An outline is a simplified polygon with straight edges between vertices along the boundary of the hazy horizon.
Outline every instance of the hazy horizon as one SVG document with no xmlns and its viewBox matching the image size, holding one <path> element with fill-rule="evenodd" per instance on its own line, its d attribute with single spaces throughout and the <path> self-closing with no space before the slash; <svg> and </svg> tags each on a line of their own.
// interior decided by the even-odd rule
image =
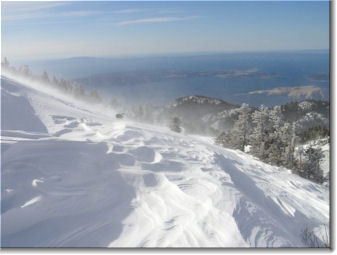
<svg viewBox="0 0 337 255">
<path fill-rule="evenodd" d="M 329 1 L 287 2 L 280 2 L 274 1 L 260 2 L 146 2 L 55 2 L 2 2 L 2 55 L 14 60 L 55 59 L 83 56 L 100 57 L 126 57 L 160 55 L 217 53 L 228 52 L 288 51 L 309 50 L 329 50 Z"/>
<path fill-rule="evenodd" d="M 14 58 L 12 59 L 3 54 L 2 57 L 6 57 L 9 61 L 13 61 L 16 64 L 29 64 L 32 60 L 33 62 L 48 61 L 53 61 L 73 59 L 87 58 L 108 59 L 129 59 L 150 58 L 154 58 L 185 57 L 208 56 L 215 55 L 238 54 L 255 54 L 262 53 L 260 54 L 277 53 L 292 53 L 290 52 L 299 53 L 313 53 L 328 52 L 329 54 L 330 48 L 324 49 L 294 49 L 280 50 L 266 50 L 244 51 L 245 50 L 239 51 L 216 51 L 202 52 L 204 51 L 196 52 L 177 52 L 161 53 L 143 54 L 121 55 L 108 55 L 104 56 L 82 55 L 78 55 L 66 57 L 62 56 L 61 57 L 45 58 L 31 58 L 26 59 Z"/>
<path fill-rule="evenodd" d="M 130 103 L 146 103 L 164 104 L 179 97 L 196 94 L 219 98 L 232 103 L 248 103 L 252 105 L 264 104 L 269 105 L 279 104 L 302 98 L 316 98 L 327 99 L 329 95 L 329 51 L 316 50 L 318 51 L 304 51 L 232 53 L 212 54 L 200 54 L 141 57 L 117 58 L 83 57 L 25 62 L 21 64 L 28 64 L 33 73 L 41 74 L 46 70 L 52 78 L 54 76 L 78 82 L 89 89 L 95 89 L 105 95 L 122 98 Z M 14 61 L 13 66 L 21 66 Z"/>
<path fill-rule="evenodd" d="M 34 73 L 40 74 L 46 70 L 50 76 L 79 81 L 89 88 L 134 102 L 166 102 L 177 97 L 193 94 L 198 94 L 220 98 L 233 103 L 267 104 L 269 105 L 287 102 L 294 96 L 328 98 L 329 91 L 329 1 L 290 1 L 186 2 L 59 2 L 2 2 L 2 56 L 7 57 L 12 66 L 28 65 Z"/>
</svg>

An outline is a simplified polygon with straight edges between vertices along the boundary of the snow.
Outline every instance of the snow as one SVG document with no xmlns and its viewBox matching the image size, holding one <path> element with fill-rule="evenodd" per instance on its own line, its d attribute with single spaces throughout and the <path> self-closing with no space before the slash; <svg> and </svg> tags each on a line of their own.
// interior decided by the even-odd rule
<svg viewBox="0 0 337 255">
<path fill-rule="evenodd" d="M 36 196 L 38 197 L 35 197 L 32 199 L 28 201 L 21 206 L 21 208 L 23 208 L 27 206 L 31 205 L 41 200 L 41 196 Z"/>
<path fill-rule="evenodd" d="M 24 95 L 24 93 L 20 94 L 15 87 L 11 87 L 7 90 L 1 89 L 1 101 L 4 106 L 11 105 L 11 108 L 3 107 L 1 112 L 2 118 L 7 121 L 3 121 L 1 129 L 4 130 L 17 130 L 35 132 L 45 132 L 46 130 L 43 124 L 40 120 L 35 114 L 35 112 L 28 100 Z"/>
<path fill-rule="evenodd" d="M 34 179 L 32 182 L 32 186 L 37 187 L 38 183 L 42 183 L 43 181 L 44 180 Z"/>
<path fill-rule="evenodd" d="M 329 223 L 329 188 L 311 182 L 291 173 L 286 169 L 268 165 L 242 152 L 214 146 L 211 138 L 173 133 L 167 128 L 137 123 L 129 120 L 116 120 L 113 112 L 104 111 L 99 107 L 80 105 L 60 97 L 43 92 L 37 88 L 2 77 L 1 92 L 7 99 L 2 101 L 2 109 L 7 113 L 2 118 L 1 143 L 2 148 L 1 239 L 3 247 L 303 247 L 301 233 L 305 228 L 320 229 Z M 11 114 L 19 114 L 17 118 L 10 118 Z M 21 106 L 27 108 L 20 112 Z"/>
</svg>

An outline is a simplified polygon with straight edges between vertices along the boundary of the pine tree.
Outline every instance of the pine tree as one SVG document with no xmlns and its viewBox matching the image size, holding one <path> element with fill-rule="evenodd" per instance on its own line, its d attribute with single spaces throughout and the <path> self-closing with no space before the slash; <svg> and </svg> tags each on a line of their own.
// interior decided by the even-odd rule
<svg viewBox="0 0 337 255">
<path fill-rule="evenodd" d="M 172 131 L 179 133 L 182 131 L 181 126 L 181 122 L 180 118 L 176 117 L 174 117 L 174 119 L 173 117 L 169 126 Z"/>
<path fill-rule="evenodd" d="M 4 57 L 2 62 L 1 63 L 2 68 L 8 68 L 10 66 L 9 62 L 6 57 Z"/>
<path fill-rule="evenodd" d="M 84 99 L 86 95 L 84 88 L 80 85 L 78 85 L 74 87 L 73 92 L 74 97 L 80 99 Z"/>
<path fill-rule="evenodd" d="M 291 169 L 294 169 L 298 164 L 298 163 L 295 157 L 295 150 L 296 142 L 298 139 L 298 137 L 296 135 L 296 126 L 294 122 L 291 126 L 291 128 L 289 124 L 289 130 L 286 134 L 289 136 L 286 136 L 287 141 L 286 144 L 287 144 L 285 153 L 285 157 L 286 161 L 284 163 L 285 166 Z"/>
<path fill-rule="evenodd" d="M 272 164 L 280 166 L 281 165 L 285 165 L 288 161 L 288 156 L 291 151 L 289 146 L 291 142 L 290 133 L 290 125 L 284 121 L 283 115 L 280 106 L 275 106 L 270 112 L 270 117 L 272 129 L 269 135 L 270 136 L 270 140 L 268 148 L 268 162 Z"/>
<path fill-rule="evenodd" d="M 275 106 L 271 111 L 270 109 L 269 115 L 270 113 L 270 118 L 272 122 L 273 129 L 277 131 L 284 123 L 284 120 L 281 108 L 281 106 Z"/>
<path fill-rule="evenodd" d="M 230 131 L 223 131 L 220 135 L 216 137 L 214 142 L 216 142 L 214 143 L 223 147 L 225 147 L 232 148 L 232 144 L 233 144 L 231 137 L 232 139 L 232 137 L 229 132 Z"/>
<path fill-rule="evenodd" d="M 304 150 L 304 154 L 307 160 L 303 165 L 303 167 L 301 171 L 300 172 L 300 176 L 318 183 L 323 183 L 324 179 L 323 172 L 320 166 L 320 163 L 324 157 L 324 156 L 323 152 L 321 148 L 315 148 L 311 145 L 310 147 Z"/>
<path fill-rule="evenodd" d="M 95 90 L 91 92 L 89 96 L 90 96 L 90 101 L 94 103 L 98 103 L 102 101 L 102 98 L 101 97 L 96 90 Z"/>
<path fill-rule="evenodd" d="M 23 65 L 25 66 L 21 66 L 19 69 L 19 72 L 23 75 L 28 77 L 31 76 L 31 72 L 29 66 L 27 65 Z"/>
<path fill-rule="evenodd" d="M 267 147 L 270 142 L 270 136 L 271 124 L 269 116 L 269 110 L 266 106 L 262 105 L 257 110 L 253 112 L 252 117 L 252 121 L 255 125 L 251 136 L 252 145 L 251 152 L 256 156 L 262 160 L 265 160 L 267 157 Z"/>
<path fill-rule="evenodd" d="M 329 129 L 320 125 L 316 125 L 318 126 L 310 127 L 299 134 L 299 135 L 301 139 L 301 142 L 304 143 L 308 141 L 320 138 L 328 137 L 330 135 L 329 133 Z"/>
<path fill-rule="evenodd" d="M 275 106 L 273 109 L 269 110 L 269 119 L 265 118 L 267 125 L 264 126 L 267 128 L 264 133 L 265 134 L 263 138 L 264 142 L 263 150 L 264 154 L 261 150 L 259 157 L 264 161 L 274 165 L 287 167 L 293 169 L 296 167 L 297 163 L 294 156 L 295 144 L 297 138 L 295 132 L 295 124 L 291 125 L 291 124 L 284 121 L 284 117 L 280 106 Z"/>
<path fill-rule="evenodd" d="M 232 139 L 229 140 L 227 137 L 227 142 L 231 143 L 231 147 L 237 149 L 244 151 L 246 145 L 248 145 L 248 140 L 250 133 L 251 135 L 250 113 L 250 109 L 248 104 L 242 104 L 242 105 L 239 110 L 238 120 L 234 123 L 231 133 L 232 133 Z"/>
<path fill-rule="evenodd" d="M 52 81 L 53 86 L 58 86 L 59 82 L 59 81 L 54 75 Z"/>
<path fill-rule="evenodd" d="M 50 82 L 48 74 L 46 71 L 44 71 L 41 78 L 42 82 L 47 83 L 49 83 Z"/>
</svg>

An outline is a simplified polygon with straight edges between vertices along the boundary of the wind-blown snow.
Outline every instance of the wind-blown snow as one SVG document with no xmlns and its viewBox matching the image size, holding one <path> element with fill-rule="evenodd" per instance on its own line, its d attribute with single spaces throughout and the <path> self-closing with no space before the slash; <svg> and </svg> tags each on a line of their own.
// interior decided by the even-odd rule
<svg viewBox="0 0 337 255">
<path fill-rule="evenodd" d="M 176 134 L 165 128 L 136 123 L 126 120 L 116 120 L 113 113 L 90 107 L 79 106 L 2 77 L 2 121 L 1 140 L 2 152 L 1 239 L 3 247 L 236 247 L 303 247 L 301 232 L 306 228 L 318 228 L 329 222 L 329 196 L 327 188 L 303 179 L 287 170 L 265 164 L 244 153 L 215 146 L 209 138 Z"/>
</svg>

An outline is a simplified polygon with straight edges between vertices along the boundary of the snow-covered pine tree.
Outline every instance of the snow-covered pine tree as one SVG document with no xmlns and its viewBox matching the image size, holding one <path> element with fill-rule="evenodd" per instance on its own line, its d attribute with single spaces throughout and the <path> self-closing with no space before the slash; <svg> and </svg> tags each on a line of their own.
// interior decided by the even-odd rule
<svg viewBox="0 0 337 255">
<path fill-rule="evenodd" d="M 50 82 L 49 76 L 47 72 L 48 71 L 44 71 L 41 77 L 41 81 L 46 84 L 49 84 Z"/>
<path fill-rule="evenodd" d="M 269 111 L 270 117 L 274 131 L 277 131 L 284 123 L 284 118 L 282 113 L 281 106 L 275 106 Z"/>
<path fill-rule="evenodd" d="M 232 138 L 233 136 L 231 135 L 229 131 L 223 131 L 220 135 L 216 137 L 214 142 L 216 142 L 214 143 L 223 147 L 227 147 L 232 148 L 232 143 L 233 145 Z"/>
<path fill-rule="evenodd" d="M 54 76 L 53 75 L 52 84 L 54 87 L 58 86 L 59 82 L 59 80 Z"/>
<path fill-rule="evenodd" d="M 270 141 L 270 133 L 272 126 L 270 120 L 269 114 L 269 110 L 266 106 L 262 105 L 259 108 L 252 113 L 252 122 L 253 122 L 255 126 L 254 125 L 253 131 L 250 137 L 252 144 L 251 150 L 252 154 L 256 156 L 262 160 L 266 160 L 267 156 L 267 146 Z"/>
<path fill-rule="evenodd" d="M 1 63 L 2 68 L 8 68 L 10 65 L 8 59 L 5 57 L 4 57 Z"/>
<path fill-rule="evenodd" d="M 24 65 L 19 68 L 19 72 L 23 75 L 27 77 L 30 77 L 32 74 L 30 69 L 28 65 Z"/>
<path fill-rule="evenodd" d="M 288 123 L 285 123 L 282 112 L 280 106 L 276 106 L 269 111 L 271 124 L 272 125 L 272 129 L 269 135 L 270 137 L 268 146 L 267 151 L 268 157 L 267 161 L 272 164 L 280 166 L 284 164 L 284 159 L 283 154 L 285 153 L 289 138 L 289 127 Z"/>
<path fill-rule="evenodd" d="M 181 121 L 179 117 L 173 117 L 171 120 L 171 121 L 169 126 L 172 131 L 179 133 L 182 131 L 181 126 Z"/>
<path fill-rule="evenodd" d="M 244 105 L 243 103 L 239 109 L 239 111 L 238 120 L 236 121 L 235 122 L 231 132 L 232 134 L 232 139 L 230 139 L 231 147 L 244 151 L 246 145 L 248 145 L 248 139 L 251 133 L 251 125 L 250 120 L 251 116 L 250 115 L 251 111 L 249 105 L 244 103 Z"/>
<path fill-rule="evenodd" d="M 295 148 L 298 138 L 296 135 L 296 126 L 295 122 L 291 124 L 286 123 L 288 124 L 287 130 L 285 134 L 286 144 L 287 145 L 286 148 L 284 155 L 285 160 L 284 161 L 283 165 L 291 169 L 296 169 L 294 168 L 298 166 L 298 162 L 295 157 Z"/>
<path fill-rule="evenodd" d="M 293 173 L 300 175 L 300 171 L 301 172 L 303 171 L 304 155 L 304 147 L 303 145 L 299 145 L 296 152 L 297 154 L 298 159 L 297 162 L 297 166 L 294 170 L 293 168 Z"/>
<path fill-rule="evenodd" d="M 269 111 L 269 117 L 271 128 L 268 134 L 269 138 L 267 143 L 265 145 L 265 150 L 266 156 L 265 161 L 269 163 L 274 165 L 283 166 L 293 169 L 296 167 L 296 161 L 294 155 L 295 144 L 296 140 L 295 129 L 295 124 L 291 124 L 284 121 L 284 117 L 280 106 L 276 106 Z"/>
<path fill-rule="evenodd" d="M 84 88 L 80 85 L 76 85 L 73 90 L 73 94 L 75 98 L 82 99 L 83 99 L 87 96 L 86 95 Z"/>
<path fill-rule="evenodd" d="M 61 78 L 58 84 L 58 88 L 63 91 L 67 91 L 67 81 L 62 78 Z"/>
<path fill-rule="evenodd" d="M 90 102 L 95 103 L 99 103 L 103 100 L 102 99 L 101 97 L 96 90 L 92 90 L 94 91 L 91 91 L 89 95 L 90 99 Z"/>
<path fill-rule="evenodd" d="M 318 183 L 323 183 L 324 179 L 323 172 L 320 166 L 320 163 L 324 157 L 324 155 L 322 149 L 318 147 L 314 148 L 314 147 L 310 145 L 309 148 L 308 148 L 304 150 L 304 154 L 307 160 L 303 165 L 303 167 L 301 171 L 300 172 L 300 176 Z"/>
</svg>

